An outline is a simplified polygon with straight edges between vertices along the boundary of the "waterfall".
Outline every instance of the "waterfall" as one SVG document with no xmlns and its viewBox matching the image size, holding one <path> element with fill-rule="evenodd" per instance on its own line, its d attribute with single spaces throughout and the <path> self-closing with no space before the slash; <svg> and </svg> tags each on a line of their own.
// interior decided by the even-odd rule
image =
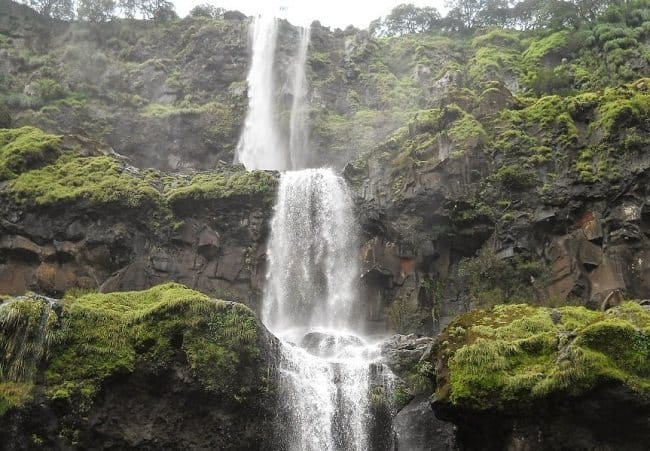
<svg viewBox="0 0 650 451">
<path fill-rule="evenodd" d="M 288 150 L 280 136 L 276 122 L 275 99 L 276 85 L 274 63 L 278 32 L 278 21 L 270 14 L 256 16 L 252 25 L 252 61 L 247 78 L 248 90 L 248 108 L 243 130 L 236 149 L 235 161 L 243 164 L 248 169 L 261 169 L 286 170 L 304 168 L 310 163 L 307 155 L 309 135 L 307 123 L 307 84 L 305 72 L 310 36 L 309 27 L 299 27 L 296 52 L 292 60 L 291 75 L 291 85 L 292 101 L 289 124 L 289 142 Z"/>
<path fill-rule="evenodd" d="M 379 387 L 385 393 L 393 381 L 390 372 L 381 365 L 378 344 L 364 338 L 357 286 L 359 275 L 359 262 L 357 232 L 350 193 L 344 180 L 330 169 L 306 169 L 282 174 L 278 196 L 272 221 L 268 250 L 268 266 L 262 314 L 263 323 L 283 342 L 280 369 L 280 386 L 284 420 L 289 423 L 283 448 L 302 451 L 339 450 L 361 451 L 371 449 L 369 431 L 375 419 L 373 413 L 373 387 Z"/>
<path fill-rule="evenodd" d="M 288 148 L 282 146 L 275 121 L 273 64 L 277 37 L 277 21 L 266 17 L 258 17 L 253 24 L 253 58 L 248 78 L 249 108 L 235 158 L 249 169 L 295 170 L 282 173 L 277 201 L 274 209 L 267 252 L 268 263 L 262 309 L 262 321 L 281 341 L 279 368 L 279 391 L 278 448 L 294 451 L 345 451 L 388 450 L 393 444 L 381 434 L 370 435 L 371 430 L 390 430 L 390 421 L 388 393 L 392 393 L 393 375 L 381 362 L 378 343 L 364 337 L 362 312 L 357 285 L 360 273 L 358 232 L 354 217 L 351 196 L 346 182 L 331 169 L 304 169 L 310 165 L 306 75 L 305 70 L 310 37 L 309 28 L 300 28 L 291 70 L 292 99 Z"/>
<path fill-rule="evenodd" d="M 352 203 L 345 181 L 329 169 L 307 169 L 307 170 L 283 173 L 271 226 L 271 234 L 268 249 L 269 266 L 264 301 L 263 319 L 272 332 L 285 331 L 296 325 L 309 329 L 319 328 L 341 330 L 347 330 L 354 315 L 354 307 L 358 297 L 356 285 L 359 276 L 356 226 L 353 220 Z"/>
<path fill-rule="evenodd" d="M 274 64 L 278 27 L 277 20 L 271 15 L 260 15 L 255 18 L 252 27 L 252 61 L 247 78 L 248 88 L 248 109 L 244 124 L 244 128 L 237 146 L 235 161 L 243 164 L 248 169 L 265 169 L 284 170 L 288 169 L 286 156 L 280 141 L 275 124 L 274 94 L 275 90 L 274 73 Z"/>
<path fill-rule="evenodd" d="M 294 169 L 307 167 L 310 163 L 305 153 L 309 148 L 309 136 L 307 124 L 307 120 L 308 115 L 306 97 L 307 93 L 306 66 L 310 35 L 310 31 L 309 27 L 301 27 L 298 31 L 299 35 L 298 44 L 298 49 L 293 64 L 293 71 L 292 90 L 293 96 L 291 113 L 290 118 L 290 132 L 289 149 L 290 167 Z"/>
</svg>

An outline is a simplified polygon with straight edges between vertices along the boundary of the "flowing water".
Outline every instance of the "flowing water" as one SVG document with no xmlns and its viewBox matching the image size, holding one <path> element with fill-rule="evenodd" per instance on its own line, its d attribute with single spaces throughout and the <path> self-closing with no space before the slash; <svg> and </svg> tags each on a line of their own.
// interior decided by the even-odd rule
<svg viewBox="0 0 650 451">
<path fill-rule="evenodd" d="M 267 253 L 269 262 L 262 314 L 263 323 L 283 342 L 280 369 L 280 390 L 290 426 L 285 445 L 290 450 L 370 450 L 370 429 L 374 421 L 373 406 L 384 401 L 372 398 L 378 388 L 382 394 L 390 390 L 392 380 L 390 372 L 382 367 L 377 343 L 366 340 L 359 326 L 362 322 L 357 284 L 359 277 L 359 262 L 357 234 L 350 193 L 344 180 L 331 169 L 307 169 L 282 174 Z"/>
<path fill-rule="evenodd" d="M 378 343 L 364 337 L 362 308 L 357 286 L 360 274 L 358 232 L 350 193 L 345 181 L 330 168 L 306 169 L 310 161 L 308 123 L 306 65 L 310 37 L 308 28 L 300 29 L 290 72 L 293 98 L 289 127 L 289 145 L 284 152 L 275 120 L 273 65 L 277 35 L 277 20 L 259 17 L 253 22 L 253 58 L 248 78 L 249 106 L 244 129 L 237 149 L 237 159 L 248 169 L 274 169 L 283 171 L 273 216 L 267 252 L 268 264 L 262 310 L 262 321 L 281 341 L 279 390 L 283 404 L 280 408 L 279 431 L 280 448 L 294 451 L 364 451 L 370 449 L 387 449 L 391 443 L 378 443 L 371 430 L 390 430 L 390 425 L 377 423 L 386 419 L 387 394 L 392 390 L 393 376 L 381 363 Z"/>
<path fill-rule="evenodd" d="M 255 18 L 252 25 L 252 61 L 247 78 L 248 88 L 248 108 L 243 130 L 236 151 L 236 162 L 242 163 L 248 169 L 263 169 L 284 170 L 288 169 L 286 156 L 283 151 L 275 123 L 275 101 L 274 97 L 275 87 L 274 66 L 276 45 L 278 30 L 278 21 L 271 15 L 260 15 Z"/>
</svg>

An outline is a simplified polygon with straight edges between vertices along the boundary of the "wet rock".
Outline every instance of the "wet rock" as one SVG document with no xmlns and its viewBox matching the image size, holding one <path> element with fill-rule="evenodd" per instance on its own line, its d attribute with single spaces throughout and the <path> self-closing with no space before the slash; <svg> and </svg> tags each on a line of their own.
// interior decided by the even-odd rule
<svg viewBox="0 0 650 451">
<path fill-rule="evenodd" d="M 350 347 L 358 347 L 363 346 L 363 342 L 359 337 L 352 335 L 335 335 L 319 332 L 310 332 L 302 338 L 300 345 L 302 347 L 312 354 L 322 357 L 331 357 Z"/>
<path fill-rule="evenodd" d="M 431 403 L 428 396 L 419 396 L 414 399 L 396 415 L 393 421 L 393 428 L 396 434 L 396 451 L 452 451 L 457 449 L 455 434 L 456 428 L 454 424 L 436 418 L 431 407 Z"/>
<path fill-rule="evenodd" d="M 381 347 L 381 353 L 387 366 L 398 376 L 402 376 L 411 369 L 414 365 L 423 360 L 427 359 L 432 349 L 434 339 L 430 337 L 416 335 L 415 333 L 408 335 L 395 335 L 386 340 Z"/>
</svg>

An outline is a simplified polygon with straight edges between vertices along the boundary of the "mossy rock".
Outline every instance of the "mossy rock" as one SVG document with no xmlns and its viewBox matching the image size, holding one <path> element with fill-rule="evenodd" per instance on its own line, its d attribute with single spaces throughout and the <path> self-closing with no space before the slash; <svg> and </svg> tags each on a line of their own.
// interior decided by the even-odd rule
<svg viewBox="0 0 650 451">
<path fill-rule="evenodd" d="M 529 407 L 547 398 L 582 395 L 600 386 L 608 384 L 619 384 L 646 400 L 650 397 L 650 312 L 635 302 L 627 302 L 606 312 L 591 311 L 582 307 L 542 308 L 523 304 L 513 305 L 499 305 L 488 311 L 481 310 L 468 313 L 453 321 L 439 338 L 437 344 L 438 401 L 457 407 L 482 410 L 503 410 L 513 407 Z"/>
<path fill-rule="evenodd" d="M 263 330 L 251 310 L 240 304 L 218 300 L 175 283 L 167 283 L 144 291 L 124 292 L 105 294 L 72 292 L 55 304 L 34 296 L 7 299 L 0 304 L 0 345 L 5 352 L 0 360 L 0 414 L 36 399 L 73 405 L 79 412 L 90 407 L 106 382 L 137 372 L 154 375 L 185 368 L 190 377 L 185 383 L 228 404 L 238 405 L 248 401 L 261 392 L 267 392 L 268 374 L 262 349 L 265 345 Z"/>
<path fill-rule="evenodd" d="M 85 201 L 95 206 L 118 205 L 129 208 L 137 208 L 154 205 L 161 201 L 160 193 L 149 183 L 127 171 L 124 166 L 110 156 L 79 157 L 69 152 L 64 154 L 52 164 L 39 169 L 23 173 L 9 183 L 8 191 L 17 203 L 32 205 L 55 205 Z"/>
<path fill-rule="evenodd" d="M 173 188 L 166 191 L 165 197 L 174 210 L 181 210 L 193 203 L 200 202 L 207 206 L 220 201 L 243 201 L 255 198 L 264 201 L 272 201 L 279 180 L 273 173 L 265 171 L 243 171 L 198 174 L 187 183 Z"/>
</svg>

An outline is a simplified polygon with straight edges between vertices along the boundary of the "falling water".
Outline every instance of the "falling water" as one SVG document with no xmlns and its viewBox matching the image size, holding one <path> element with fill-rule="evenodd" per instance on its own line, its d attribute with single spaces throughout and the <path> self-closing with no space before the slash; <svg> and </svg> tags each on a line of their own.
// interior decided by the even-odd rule
<svg viewBox="0 0 650 451">
<path fill-rule="evenodd" d="M 274 62 L 278 28 L 277 21 L 272 15 L 260 15 L 255 18 L 252 27 L 253 41 L 251 66 L 247 77 L 248 89 L 248 109 L 243 129 L 237 148 L 235 159 L 249 169 L 264 169 L 287 170 L 287 160 L 280 142 L 275 124 L 274 97 L 275 88 L 274 77 Z"/>
<path fill-rule="evenodd" d="M 307 169 L 283 174 L 271 226 L 271 234 L 268 251 L 269 265 L 264 303 L 263 319 L 272 331 L 285 331 L 297 325 L 310 330 L 317 328 L 347 330 L 354 315 L 354 307 L 358 297 L 355 285 L 359 275 L 355 224 L 353 220 L 352 203 L 345 181 L 329 169 Z"/>
<path fill-rule="evenodd" d="M 285 440 L 285 447 L 292 450 L 310 451 L 323 450 L 369 450 L 369 428 L 372 422 L 372 393 L 374 385 L 383 388 L 392 381 L 388 370 L 382 371 L 377 344 L 365 341 L 358 325 L 362 316 L 359 310 L 357 283 L 359 273 L 357 233 L 350 194 L 344 180 L 329 169 L 309 169 L 283 173 L 273 217 L 268 252 L 269 263 L 262 316 L 266 326 L 282 340 L 281 372 L 280 384 L 290 427 Z"/>
<path fill-rule="evenodd" d="M 292 88 L 293 98 L 290 119 L 290 132 L 289 149 L 290 167 L 294 169 L 307 167 L 309 163 L 306 152 L 309 148 L 309 137 L 307 124 L 306 120 L 308 116 L 306 99 L 307 91 L 307 84 L 305 67 L 306 63 L 310 37 L 310 27 L 302 27 L 298 29 L 299 36 L 298 43 L 298 48 L 293 65 L 293 73 Z"/>
</svg>

